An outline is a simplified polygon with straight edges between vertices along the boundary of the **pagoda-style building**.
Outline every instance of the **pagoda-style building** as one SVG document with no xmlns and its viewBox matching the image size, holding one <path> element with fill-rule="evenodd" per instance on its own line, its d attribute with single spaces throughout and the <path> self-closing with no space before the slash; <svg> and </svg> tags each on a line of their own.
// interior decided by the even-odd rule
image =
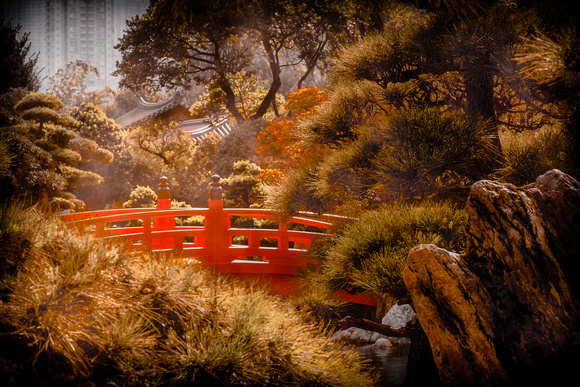
<svg viewBox="0 0 580 387">
<path fill-rule="evenodd" d="M 142 98 L 138 101 L 138 106 L 114 120 L 123 129 L 148 123 L 151 124 L 167 124 L 173 121 L 178 123 L 180 128 L 183 132 L 191 135 L 193 139 L 197 141 L 202 139 L 209 134 L 213 132 L 223 137 L 227 136 L 232 131 L 229 125 L 229 121 L 226 117 L 220 118 L 217 122 L 213 122 L 208 118 L 196 119 L 192 117 L 187 106 L 182 104 L 182 96 L 177 93 L 169 99 L 165 101 L 152 103 L 146 101 Z"/>
</svg>

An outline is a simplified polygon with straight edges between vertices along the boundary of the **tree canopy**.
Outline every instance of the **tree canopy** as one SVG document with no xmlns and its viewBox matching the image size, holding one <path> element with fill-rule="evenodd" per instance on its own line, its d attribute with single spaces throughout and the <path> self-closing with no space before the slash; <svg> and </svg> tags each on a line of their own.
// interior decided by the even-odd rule
<svg viewBox="0 0 580 387">
<path fill-rule="evenodd" d="M 268 79 L 269 84 L 260 102 L 250 118 L 261 118 L 276 100 L 276 94 L 282 83 L 281 74 L 284 68 L 301 68 L 301 76 L 297 83 L 299 88 L 316 67 L 324 66 L 329 55 L 342 43 L 356 35 L 350 25 L 363 8 L 352 6 L 361 2 L 305 1 L 286 0 L 280 1 L 263 0 L 241 1 L 204 1 L 160 0 L 153 3 L 147 14 L 128 23 L 128 30 L 117 47 L 123 54 L 115 74 L 122 77 L 121 86 L 131 88 L 156 88 L 189 87 L 194 83 L 203 83 L 211 89 L 219 89 L 225 94 L 225 107 L 237 121 L 245 120 L 236 103 L 240 96 L 234 89 L 232 79 L 244 70 L 248 75 L 256 73 L 263 79 Z"/>
<path fill-rule="evenodd" d="M 100 75 L 97 68 L 81 60 L 77 59 L 66 64 L 64 68 L 57 71 L 50 79 L 50 84 L 49 93 L 59 98 L 67 109 L 79 105 L 84 102 L 87 103 L 91 102 L 97 105 L 103 105 L 108 98 L 112 98 L 115 93 L 108 87 L 103 90 L 88 92 L 85 82 L 88 76 L 92 73 L 98 77 Z"/>
</svg>

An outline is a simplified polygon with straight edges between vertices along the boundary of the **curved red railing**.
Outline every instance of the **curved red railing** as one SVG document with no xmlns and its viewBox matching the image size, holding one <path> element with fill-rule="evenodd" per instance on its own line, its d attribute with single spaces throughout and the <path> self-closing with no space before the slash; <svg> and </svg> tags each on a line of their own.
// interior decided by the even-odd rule
<svg viewBox="0 0 580 387">
<path fill-rule="evenodd" d="M 330 232 L 334 222 L 342 217 L 330 215 L 317 216 L 311 213 L 300 213 L 297 217 L 283 218 L 268 209 L 234 208 L 224 208 L 219 185 L 219 177 L 214 177 L 207 208 L 172 208 L 166 178 L 161 179 L 157 208 L 121 209 L 93 211 L 61 215 L 61 219 L 70 226 L 95 232 L 98 237 L 121 239 L 129 249 L 150 251 L 159 254 L 165 254 L 169 257 L 178 257 L 183 261 L 200 263 L 219 271 L 245 278 L 259 278 L 271 282 L 277 294 L 289 294 L 297 287 L 293 280 L 298 274 L 298 270 L 310 264 L 316 264 L 315 260 L 306 258 L 304 254 L 314 240 Z M 232 227 L 235 218 L 271 220 L 270 228 L 254 228 Z M 339 296 L 350 301 L 374 306 L 374 298 L 365 294 L 352 295 L 340 290 Z M 176 219 L 202 215 L 204 219 L 203 225 L 193 226 L 179 226 Z"/>
</svg>

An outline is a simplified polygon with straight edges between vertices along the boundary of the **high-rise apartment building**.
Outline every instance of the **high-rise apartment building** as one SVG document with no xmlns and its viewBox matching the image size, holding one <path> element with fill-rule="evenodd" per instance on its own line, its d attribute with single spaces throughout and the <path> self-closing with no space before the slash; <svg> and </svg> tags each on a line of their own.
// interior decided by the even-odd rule
<svg viewBox="0 0 580 387">
<path fill-rule="evenodd" d="M 39 52 L 38 68 L 42 70 L 42 76 L 46 77 L 43 83 L 43 89 L 49 88 L 49 78 L 71 61 L 81 60 L 97 68 L 101 76 L 91 74 L 85 83 L 90 90 L 102 89 L 107 86 L 116 89 L 118 80 L 110 74 L 115 70 L 116 61 L 120 59 L 120 54 L 114 48 L 126 27 L 126 21 L 145 12 L 149 4 L 148 0 L 12 0 L 4 3 L 2 12 L 14 25 L 21 24 L 21 33 L 30 32 L 31 53 Z"/>
</svg>

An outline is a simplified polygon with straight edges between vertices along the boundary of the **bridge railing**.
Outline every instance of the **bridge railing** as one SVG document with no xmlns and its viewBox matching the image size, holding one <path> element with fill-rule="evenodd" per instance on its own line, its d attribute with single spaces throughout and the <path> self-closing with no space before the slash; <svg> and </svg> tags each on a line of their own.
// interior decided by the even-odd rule
<svg viewBox="0 0 580 387">
<path fill-rule="evenodd" d="M 214 176 L 207 208 L 172 208 L 166 178 L 160 179 L 159 196 L 157 208 L 137 208 L 95 211 L 61 215 L 62 219 L 72 226 L 92 231 L 101 237 L 123 239 L 131 249 L 142 249 L 157 252 L 172 252 L 174 256 L 199 258 L 203 257 L 204 263 L 215 267 L 245 261 L 269 263 L 267 270 L 290 274 L 295 265 L 303 266 L 309 262 L 299 258 L 310 246 L 313 240 L 325 234 L 332 226 L 333 216 L 325 215 L 316 218 L 314 213 L 302 213 L 292 218 L 283 218 L 266 209 L 236 208 L 224 208 L 218 176 Z M 274 228 L 256 228 L 232 227 L 236 218 L 266 219 L 278 224 Z M 193 226 L 179 226 L 175 218 L 187 218 L 201 215 L 204 219 L 203 225 Z M 245 240 L 248 244 L 242 244 L 241 240 Z"/>
<path fill-rule="evenodd" d="M 93 211 L 60 215 L 67 225 L 95 233 L 99 237 L 122 240 L 128 249 L 149 251 L 170 258 L 202 263 L 219 271 L 243 277 L 266 277 L 279 288 L 278 293 L 289 293 L 295 286 L 289 278 L 297 276 L 297 268 L 317 263 L 304 255 L 315 239 L 332 232 L 333 223 L 343 217 L 330 215 L 319 215 L 303 212 L 294 217 L 284 218 L 268 209 L 236 208 L 225 208 L 218 176 L 212 176 L 208 208 L 171 208 L 167 178 L 161 177 L 159 186 L 157 208 L 137 208 Z M 268 228 L 234 227 L 241 219 L 269 219 Z M 372 297 L 352 296 L 343 291 L 343 298 L 370 305 L 374 304 Z M 179 219 L 194 217 L 203 217 L 203 224 L 193 225 L 179 225 Z"/>
</svg>

